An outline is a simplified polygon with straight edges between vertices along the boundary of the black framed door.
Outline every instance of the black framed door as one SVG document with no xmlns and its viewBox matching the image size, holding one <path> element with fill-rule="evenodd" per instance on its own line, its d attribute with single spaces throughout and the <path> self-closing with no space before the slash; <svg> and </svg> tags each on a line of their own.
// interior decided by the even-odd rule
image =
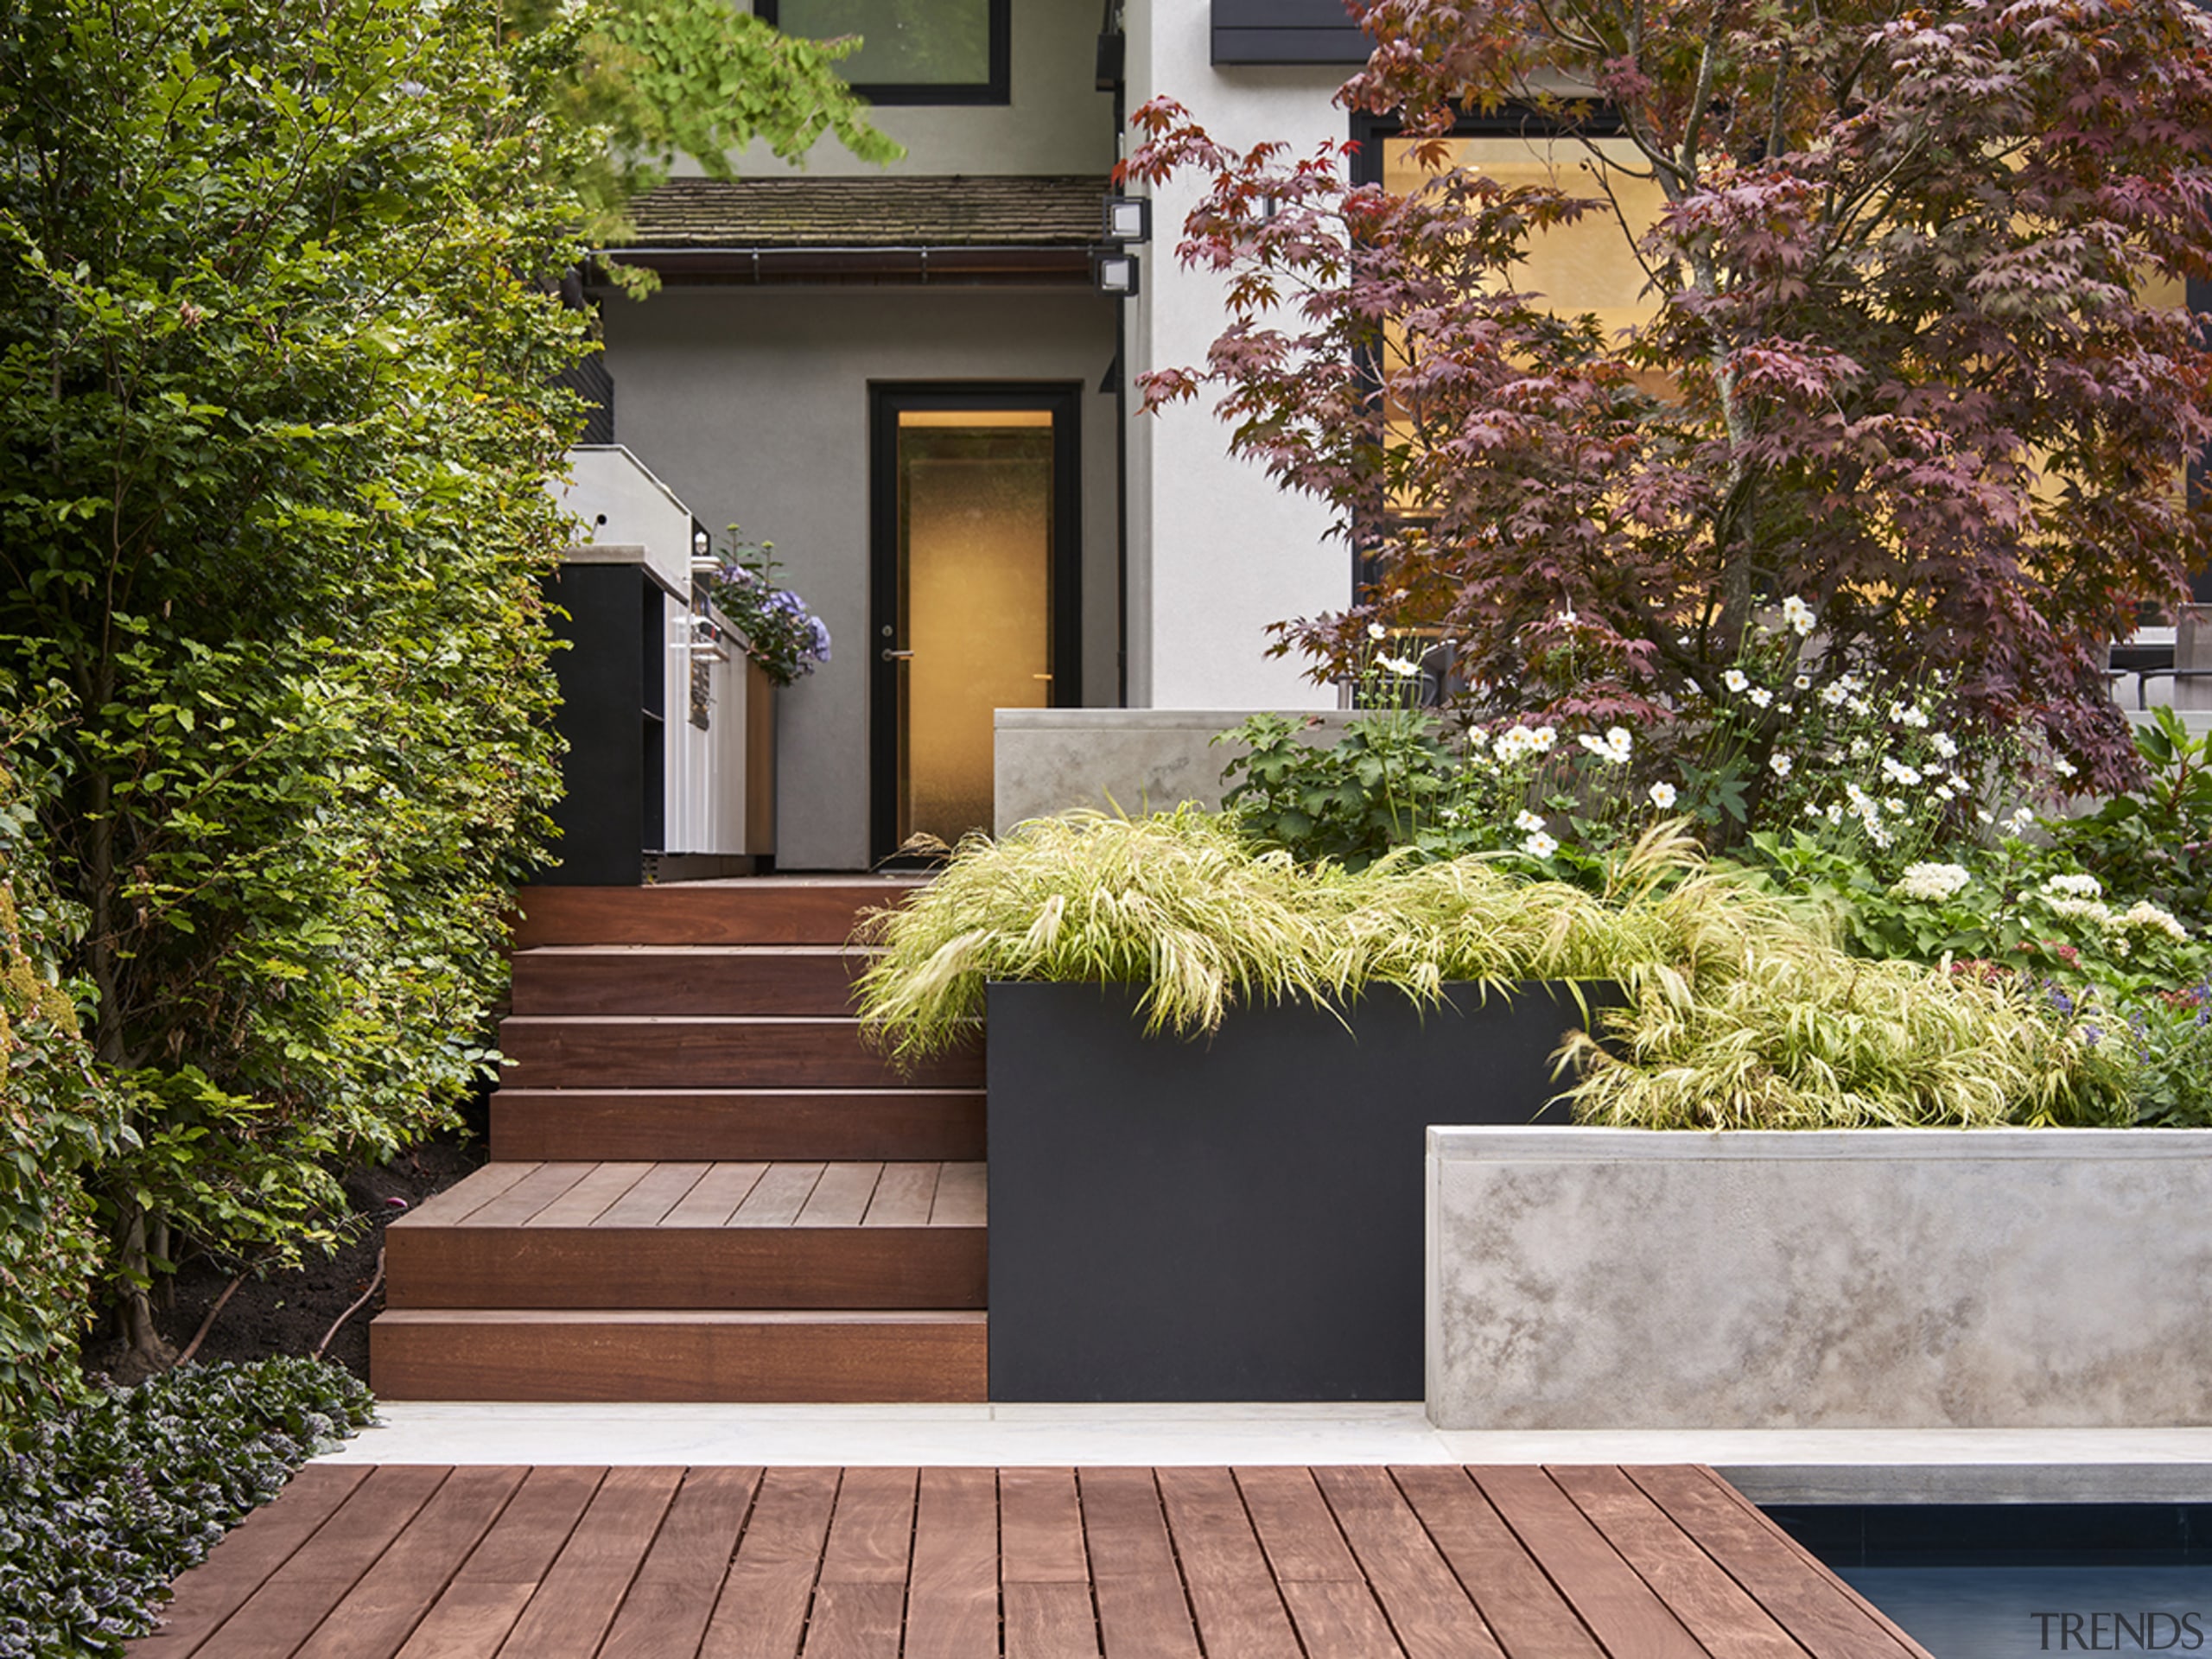
<svg viewBox="0 0 2212 1659">
<path fill-rule="evenodd" d="M 969 830 L 991 828 L 993 713 L 999 708 L 1071 706 L 1081 703 L 1080 384 L 941 383 L 871 387 L 871 841 L 879 861 L 924 836 L 950 844 Z"/>
</svg>

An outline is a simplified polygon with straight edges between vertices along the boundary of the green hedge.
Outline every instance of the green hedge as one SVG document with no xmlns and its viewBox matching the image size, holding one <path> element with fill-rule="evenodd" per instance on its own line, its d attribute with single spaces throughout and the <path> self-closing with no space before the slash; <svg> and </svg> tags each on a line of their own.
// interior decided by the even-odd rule
<svg viewBox="0 0 2212 1659">
<path fill-rule="evenodd" d="M 0 1465 L 0 1657 L 122 1654 L 126 1639 L 148 1631 L 170 1580 L 203 1558 L 236 1520 L 276 1495 L 301 1464 L 371 1421 L 372 1401 L 365 1386 L 336 1366 L 296 1357 L 241 1365 L 185 1366 L 129 1390 L 99 1394 L 71 1411 L 12 1431 L 10 1459 Z"/>
</svg>

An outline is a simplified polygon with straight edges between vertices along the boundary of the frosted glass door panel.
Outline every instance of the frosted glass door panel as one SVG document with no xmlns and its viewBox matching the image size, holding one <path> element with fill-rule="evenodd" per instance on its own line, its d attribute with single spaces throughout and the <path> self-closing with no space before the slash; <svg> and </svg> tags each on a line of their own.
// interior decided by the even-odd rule
<svg viewBox="0 0 2212 1659">
<path fill-rule="evenodd" d="M 1049 412 L 904 411 L 899 435 L 900 634 L 908 655 L 900 662 L 899 838 L 925 833 L 948 843 L 992 823 L 994 710 L 1052 703 L 1053 435 Z"/>
</svg>

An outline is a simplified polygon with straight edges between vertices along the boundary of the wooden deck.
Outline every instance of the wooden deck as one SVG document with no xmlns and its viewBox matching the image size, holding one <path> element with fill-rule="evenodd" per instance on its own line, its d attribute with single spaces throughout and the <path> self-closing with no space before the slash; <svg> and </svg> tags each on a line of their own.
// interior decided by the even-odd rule
<svg viewBox="0 0 2212 1659">
<path fill-rule="evenodd" d="M 1925 1654 L 1708 1470 L 1694 1466 L 988 1469 L 311 1466 L 178 1584 L 164 1629 L 130 1649 L 137 1659 L 1897 1659 Z"/>
</svg>

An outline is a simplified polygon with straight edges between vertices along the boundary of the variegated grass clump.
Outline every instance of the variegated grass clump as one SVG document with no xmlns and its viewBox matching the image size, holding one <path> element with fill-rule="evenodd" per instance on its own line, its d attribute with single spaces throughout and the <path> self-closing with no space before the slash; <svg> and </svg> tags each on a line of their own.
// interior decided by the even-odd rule
<svg viewBox="0 0 2212 1659">
<path fill-rule="evenodd" d="M 1382 987 L 1433 1003 L 1446 982 L 1476 982 L 1499 991 L 1521 980 L 1654 982 L 1678 995 L 1692 979 L 1738 960 L 1751 938 L 1794 925 L 1776 904 L 1694 866 L 1694 844 L 1672 826 L 1653 831 L 1619 862 L 1614 892 L 1602 899 L 1571 885 L 1518 879 L 1484 855 L 1422 864 L 1392 857 L 1355 874 L 1327 862 L 1301 867 L 1283 852 L 1254 854 L 1227 818 L 1191 808 L 1135 819 L 1085 812 L 1029 822 L 1000 842 L 972 836 L 932 883 L 900 909 L 874 914 L 868 931 L 884 953 L 861 980 L 862 1016 L 877 1043 L 903 1058 L 935 1052 L 956 1042 L 981 1012 L 988 979 L 1135 983 L 1148 1031 L 1211 1032 L 1232 1005 L 1286 1001 L 1334 1007 Z"/>
<path fill-rule="evenodd" d="M 1614 1127 L 1698 1129 L 2126 1124 L 2131 1118 L 2125 1046 L 2078 1026 L 2064 1029 L 2018 990 L 1899 961 L 1854 959 L 1827 946 L 1776 950 L 1770 941 L 1751 972 L 1701 981 L 1689 996 L 1673 995 L 1649 983 L 1632 988 L 1627 1006 L 1601 1012 L 1602 1042 L 1580 1031 L 1569 1034 L 1560 1061 L 1579 1075 L 1569 1096 L 1577 1121 Z"/>
<path fill-rule="evenodd" d="M 1222 817 L 1191 808 L 1141 819 L 1081 812 L 1027 823 L 1001 841 L 970 837 L 932 884 L 899 909 L 873 913 L 864 932 L 882 951 L 860 982 L 861 1013 L 872 1041 L 904 1061 L 953 1046 L 974 1028 L 989 979 L 1128 983 L 1137 987 L 1147 1031 L 1192 1034 L 1215 1029 L 1232 1006 L 1294 1001 L 1339 1008 L 1380 988 L 1432 1004 L 1449 982 L 1503 992 L 1522 981 L 1613 982 L 1628 1001 L 1602 1015 L 1603 1044 L 1575 1033 L 1559 1056 L 1567 1096 L 1580 1121 L 1643 1128 L 1787 1128 L 2122 1122 L 2126 1096 L 2122 1046 L 2061 1029 L 2012 991 L 1907 964 L 1847 957 L 1802 913 L 1710 868 L 1680 824 L 1655 827 L 1613 865 L 1606 893 L 1511 876 L 1483 855 L 1422 864 L 1396 855 L 1357 873 L 1252 850 Z"/>
</svg>

